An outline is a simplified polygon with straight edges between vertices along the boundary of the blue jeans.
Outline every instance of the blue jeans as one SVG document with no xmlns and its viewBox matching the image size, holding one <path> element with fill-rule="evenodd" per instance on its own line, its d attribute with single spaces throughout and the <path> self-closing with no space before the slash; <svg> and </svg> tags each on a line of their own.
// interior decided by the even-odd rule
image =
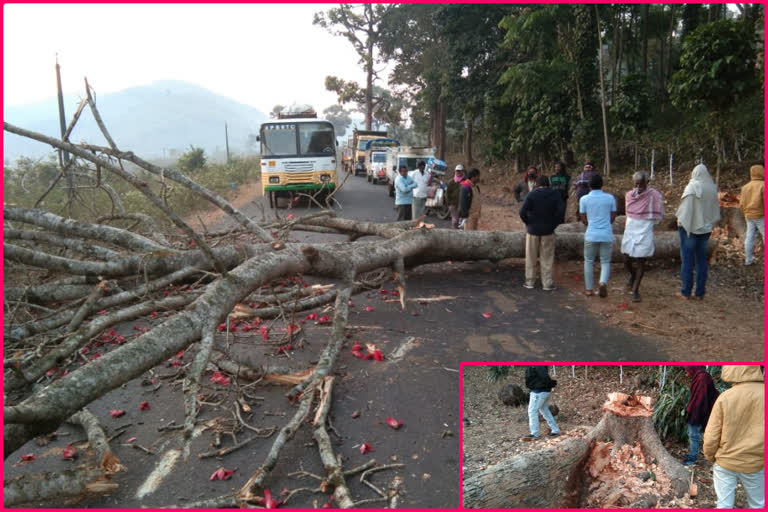
<svg viewBox="0 0 768 512">
<path fill-rule="evenodd" d="M 702 427 L 701 425 L 695 425 L 687 424 L 687 428 L 689 441 L 689 451 L 685 458 L 685 462 L 696 462 L 698 455 L 700 446 Z"/>
<path fill-rule="evenodd" d="M 733 508 L 735 500 L 735 493 L 738 481 L 741 482 L 747 496 L 747 504 L 749 508 L 764 508 L 764 469 L 752 474 L 734 472 L 724 468 L 715 463 L 713 466 L 714 485 L 717 496 L 717 508 Z"/>
<path fill-rule="evenodd" d="M 761 238 L 765 245 L 764 230 L 764 218 L 760 218 L 756 219 L 746 219 L 747 227 L 745 243 L 745 263 L 749 265 L 753 263 L 753 255 L 755 231 L 759 231 Z"/>
<path fill-rule="evenodd" d="M 600 283 L 607 283 L 610 276 L 610 268 L 613 242 L 591 242 L 585 240 L 584 245 L 584 277 L 586 290 L 593 290 L 594 286 L 594 263 L 598 253 L 600 260 Z"/>
<path fill-rule="evenodd" d="M 694 266 L 696 270 L 696 286 L 695 293 L 696 297 L 703 297 L 705 294 L 708 269 L 707 246 L 711 233 L 703 234 L 694 234 L 688 235 L 683 227 L 679 227 L 680 244 L 681 248 L 682 273 L 682 281 L 681 294 L 686 297 L 690 298 L 693 286 L 693 278 Z"/>
<path fill-rule="evenodd" d="M 539 434 L 539 412 L 543 416 L 547 423 L 553 433 L 560 433 L 560 429 L 555 421 L 549 408 L 549 398 L 552 392 L 531 392 L 530 397 L 528 411 L 530 433 L 537 438 Z"/>
</svg>

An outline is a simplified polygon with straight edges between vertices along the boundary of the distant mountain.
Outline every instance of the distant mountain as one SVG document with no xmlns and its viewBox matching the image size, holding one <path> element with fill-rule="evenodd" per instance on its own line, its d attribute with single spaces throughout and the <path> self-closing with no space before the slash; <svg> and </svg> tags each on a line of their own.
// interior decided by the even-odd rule
<svg viewBox="0 0 768 512">
<path fill-rule="evenodd" d="M 189 149 L 190 145 L 204 148 L 208 155 L 222 154 L 225 150 L 224 123 L 228 125 L 230 151 L 243 153 L 248 150 L 247 135 L 258 133 L 259 125 L 269 117 L 259 110 L 190 83 L 178 81 L 160 81 L 96 97 L 99 112 L 118 147 L 146 158 L 174 157 Z M 17 126 L 56 137 L 60 135 L 57 101 L 53 98 L 37 104 L 20 106 L 4 106 L 4 120 Z M 52 153 L 51 147 L 5 132 L 3 155 L 5 160 L 15 161 L 19 156 L 39 157 Z M 88 108 L 86 108 L 70 138 L 74 142 L 86 141 L 93 144 L 107 145 Z M 65 113 L 69 121 L 79 102 L 79 96 L 65 97 Z"/>
</svg>

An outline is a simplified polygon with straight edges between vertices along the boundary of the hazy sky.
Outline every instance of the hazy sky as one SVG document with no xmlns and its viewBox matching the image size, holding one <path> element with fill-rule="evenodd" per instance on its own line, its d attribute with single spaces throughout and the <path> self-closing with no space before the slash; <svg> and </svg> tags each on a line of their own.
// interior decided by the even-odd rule
<svg viewBox="0 0 768 512">
<path fill-rule="evenodd" d="M 55 56 L 58 52 L 64 92 L 82 95 L 84 76 L 98 93 L 107 93 L 160 80 L 181 80 L 194 83 L 268 113 L 274 104 L 310 103 L 319 111 L 335 102 L 335 95 L 324 89 L 324 76 L 334 75 L 364 83 L 364 75 L 355 52 L 348 41 L 312 24 L 313 12 L 330 9 L 336 4 L 196 5 L 14 5 L 5 4 L 3 17 L 4 103 L 8 106 L 33 103 L 55 95 Z"/>
</svg>

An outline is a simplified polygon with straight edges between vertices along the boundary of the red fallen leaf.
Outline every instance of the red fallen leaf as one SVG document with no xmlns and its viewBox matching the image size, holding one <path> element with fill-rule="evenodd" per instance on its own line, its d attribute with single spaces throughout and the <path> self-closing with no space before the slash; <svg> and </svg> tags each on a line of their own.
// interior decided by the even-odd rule
<svg viewBox="0 0 768 512">
<path fill-rule="evenodd" d="M 144 401 L 139 404 L 139 409 L 142 411 L 150 409 L 150 404 L 146 401 Z"/>
<path fill-rule="evenodd" d="M 184 356 L 185 352 L 185 350 L 180 350 L 176 355 L 176 357 L 181 358 Z"/>
<path fill-rule="evenodd" d="M 132 437 L 128 439 L 127 438 L 126 443 L 130 444 L 135 442 L 137 439 L 136 437 Z"/>
<path fill-rule="evenodd" d="M 292 350 L 293 350 L 294 347 L 290 344 L 287 345 L 279 347 L 278 351 L 278 355 L 280 353 L 287 353 L 287 351 Z"/>
<path fill-rule="evenodd" d="M 321 325 L 331 323 L 331 319 L 328 315 L 324 315 L 317 320 L 317 324 Z"/>
<path fill-rule="evenodd" d="M 373 352 L 372 357 L 373 359 L 377 361 L 383 361 L 386 359 L 385 358 L 383 354 L 380 350 L 377 349 Z"/>
<path fill-rule="evenodd" d="M 51 368 L 44 374 L 48 377 L 49 377 L 53 376 L 56 373 L 57 369 L 58 368 Z"/>
<path fill-rule="evenodd" d="M 226 323 L 222 323 L 217 326 L 217 330 L 218 332 L 222 332 L 226 330 Z"/>
<path fill-rule="evenodd" d="M 219 372 L 215 371 L 210 379 L 210 381 L 215 383 L 218 384 L 226 386 L 230 384 L 230 378 L 224 375 Z"/>
<path fill-rule="evenodd" d="M 293 220 L 294 216 L 293 214 L 289 214 L 287 217 L 287 219 L 291 220 L 292 218 Z"/>
<path fill-rule="evenodd" d="M 620 304 L 616 307 L 619 309 L 628 309 L 628 303 L 625 302 Z"/>
<path fill-rule="evenodd" d="M 76 449 L 72 447 L 68 444 L 62 453 L 64 461 L 65 460 L 74 460 L 77 456 Z"/>
<path fill-rule="evenodd" d="M 149 331 L 149 328 L 147 327 L 134 326 L 133 329 L 141 333 L 145 333 Z"/>
<path fill-rule="evenodd" d="M 379 290 L 379 292 L 381 295 L 388 295 L 389 293 L 389 291 L 384 289 Z"/>
<path fill-rule="evenodd" d="M 401 427 L 403 423 L 402 422 L 390 417 L 386 419 L 387 424 L 391 427 L 396 430 L 400 428 Z"/>
<path fill-rule="evenodd" d="M 251 325 L 247 324 L 246 324 L 242 326 L 241 329 L 243 332 L 247 332 L 251 330 L 252 329 Z"/>
<path fill-rule="evenodd" d="M 158 313 L 156 312 L 152 312 L 150 315 L 150 316 L 152 319 L 156 319 L 158 317 Z"/>
<path fill-rule="evenodd" d="M 86 346 L 80 349 L 80 353 L 84 355 L 88 354 L 90 352 L 90 348 Z"/>
<path fill-rule="evenodd" d="M 399 291 L 397 290 L 392 290 L 391 293 L 391 295 L 395 296 L 399 296 Z"/>
<path fill-rule="evenodd" d="M 369 443 L 365 442 L 361 444 L 360 449 L 360 453 L 363 454 L 368 453 L 366 452 L 371 452 L 375 451 L 373 447 L 369 444 Z"/>
<path fill-rule="evenodd" d="M 227 470 L 223 468 L 219 468 L 211 474 L 210 479 L 211 481 L 220 480 L 227 480 L 231 478 L 231 476 L 234 472 L 234 470 Z"/>
<path fill-rule="evenodd" d="M 364 309 L 366 310 L 364 311 L 370 312 L 374 311 L 374 307 L 370 306 L 366 306 Z"/>
<path fill-rule="evenodd" d="M 118 418 L 124 415 L 125 414 L 125 410 L 115 409 L 114 410 L 110 410 L 109 413 L 113 418 Z"/>
<path fill-rule="evenodd" d="M 190 241 L 189 244 L 191 246 L 195 246 L 196 244 L 196 242 L 194 241 Z"/>
<path fill-rule="evenodd" d="M 310 320 L 312 321 L 317 320 L 318 316 L 317 313 L 313 312 L 306 316 L 306 320 Z"/>
<path fill-rule="evenodd" d="M 21 461 L 31 461 L 35 460 L 35 458 L 34 454 L 30 453 L 31 454 L 26 454 L 21 456 Z"/>
<path fill-rule="evenodd" d="M 173 361 L 170 363 L 171 367 L 177 367 L 181 366 L 182 362 L 177 360 L 175 361 Z"/>
<path fill-rule="evenodd" d="M 281 496 L 285 496 L 289 494 L 290 492 L 291 491 L 287 488 L 283 488 L 280 493 Z"/>
<path fill-rule="evenodd" d="M 355 306 L 355 304 L 350 300 L 349 302 L 348 300 L 348 305 L 350 308 L 354 308 Z"/>
<path fill-rule="evenodd" d="M 294 334 L 299 329 L 297 325 L 293 324 L 291 324 L 288 326 L 288 330 L 289 334 Z"/>
<path fill-rule="evenodd" d="M 260 331 L 263 339 L 265 342 L 268 338 L 268 328 L 265 326 L 261 326 Z"/>
<path fill-rule="evenodd" d="M 167 290 L 164 290 L 163 293 L 164 296 L 169 296 L 171 292 Z"/>
<path fill-rule="evenodd" d="M 255 329 L 258 326 L 262 323 L 262 319 L 259 317 L 257 317 L 253 319 L 250 325 L 250 327 Z"/>
<path fill-rule="evenodd" d="M 101 354 L 97 352 L 98 353 L 95 353 L 88 358 L 90 360 L 94 360 L 99 358 L 103 355 Z"/>
<path fill-rule="evenodd" d="M 482 316 L 487 319 L 490 319 L 492 316 L 492 314 L 490 313 L 483 313 Z"/>
<path fill-rule="evenodd" d="M 362 346 L 359 342 L 355 341 L 352 347 L 352 350 L 355 351 L 361 351 L 363 347 Z"/>
<path fill-rule="evenodd" d="M 114 340 L 114 344 L 122 344 L 126 342 L 127 341 L 125 337 L 121 335 L 118 335 Z"/>
<path fill-rule="evenodd" d="M 355 357 L 363 359 L 367 359 L 367 358 L 361 351 L 357 350 L 353 350 L 352 353 Z"/>
<path fill-rule="evenodd" d="M 578 275 L 574 275 L 573 278 L 574 281 L 580 281 L 581 279 L 582 278 Z"/>
<path fill-rule="evenodd" d="M 107 311 L 106 310 L 102 310 L 97 313 L 100 315 L 106 315 L 107 313 Z"/>
<path fill-rule="evenodd" d="M 262 499 L 261 502 L 266 509 L 271 509 L 278 508 L 283 502 L 282 500 L 278 501 L 273 498 L 270 490 L 265 488 L 264 493 L 263 501 Z"/>
</svg>

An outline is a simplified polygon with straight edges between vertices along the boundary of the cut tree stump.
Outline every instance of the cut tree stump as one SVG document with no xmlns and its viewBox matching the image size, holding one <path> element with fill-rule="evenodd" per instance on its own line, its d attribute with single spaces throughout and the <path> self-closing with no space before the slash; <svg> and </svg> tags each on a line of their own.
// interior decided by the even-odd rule
<svg viewBox="0 0 768 512">
<path fill-rule="evenodd" d="M 465 479 L 463 483 L 463 505 L 467 508 L 552 508 L 636 506 L 645 503 L 657 502 L 664 498 L 683 496 L 689 489 L 689 475 L 686 469 L 666 451 L 654 429 L 651 418 L 652 412 L 650 397 L 611 393 L 603 406 L 604 414 L 600 422 L 583 436 L 566 433 L 559 439 L 544 442 L 544 448 L 507 459 Z M 648 472 L 648 477 L 643 480 L 643 472 Z"/>
</svg>

